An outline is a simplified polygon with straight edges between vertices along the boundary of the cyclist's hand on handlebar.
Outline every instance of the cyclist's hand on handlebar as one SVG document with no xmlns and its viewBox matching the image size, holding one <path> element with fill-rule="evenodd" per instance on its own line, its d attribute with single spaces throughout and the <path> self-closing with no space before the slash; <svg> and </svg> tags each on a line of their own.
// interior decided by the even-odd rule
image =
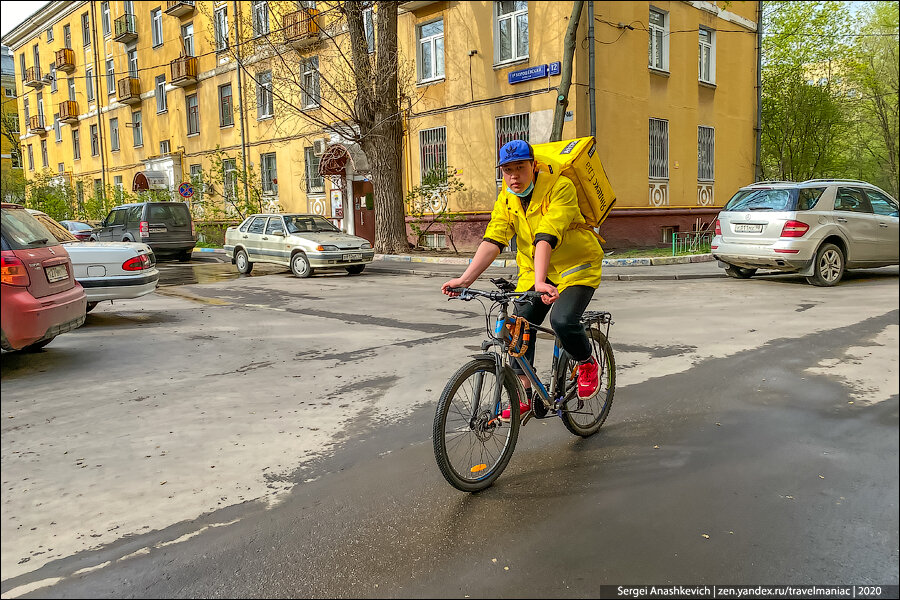
<svg viewBox="0 0 900 600">
<path fill-rule="evenodd" d="M 469 283 L 462 278 L 455 278 L 444 283 L 441 288 L 442 293 L 451 297 L 457 297 L 460 293 L 457 288 L 465 288 L 469 287 Z"/>
<path fill-rule="evenodd" d="M 544 303 L 549 305 L 554 303 L 559 297 L 558 289 L 553 285 L 546 283 L 536 283 L 535 287 L 535 291 L 542 294 L 542 300 Z"/>
</svg>

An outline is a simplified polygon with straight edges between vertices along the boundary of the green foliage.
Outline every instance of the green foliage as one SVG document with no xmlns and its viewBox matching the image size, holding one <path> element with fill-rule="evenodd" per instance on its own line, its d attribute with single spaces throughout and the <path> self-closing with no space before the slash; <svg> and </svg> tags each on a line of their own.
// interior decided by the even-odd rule
<svg viewBox="0 0 900 600">
<path fill-rule="evenodd" d="M 233 158 L 226 155 L 218 145 L 210 159 L 211 169 L 191 177 L 195 188 L 195 197 L 190 201 L 196 217 L 213 220 L 236 216 L 242 220 L 250 214 L 265 212 L 280 211 L 281 206 L 270 201 L 262 192 L 262 184 L 260 176 L 251 164 L 245 168 L 241 157 Z M 246 189 L 250 195 L 244 194 Z"/>
<path fill-rule="evenodd" d="M 408 215 L 415 218 L 408 223 L 416 238 L 415 246 L 421 247 L 423 238 L 435 224 L 442 226 L 445 234 L 456 252 L 458 252 L 453 237 L 453 228 L 455 224 L 464 219 L 464 215 L 449 210 L 451 197 L 466 191 L 466 185 L 455 175 L 455 169 L 442 165 L 437 165 L 425 174 L 419 186 L 414 186 L 407 194 L 406 202 Z"/>
<path fill-rule="evenodd" d="M 57 221 L 76 218 L 76 213 L 73 201 L 75 197 L 75 191 L 67 179 L 49 174 L 50 173 L 38 173 L 26 183 L 26 191 L 27 197 L 25 201 L 26 207 L 42 211 Z"/>
<path fill-rule="evenodd" d="M 4 164 L 0 173 L 0 189 L 2 189 L 2 201 L 20 204 L 24 203 L 26 195 L 26 181 L 24 177 L 24 170 L 20 168 L 12 168 Z"/>
</svg>

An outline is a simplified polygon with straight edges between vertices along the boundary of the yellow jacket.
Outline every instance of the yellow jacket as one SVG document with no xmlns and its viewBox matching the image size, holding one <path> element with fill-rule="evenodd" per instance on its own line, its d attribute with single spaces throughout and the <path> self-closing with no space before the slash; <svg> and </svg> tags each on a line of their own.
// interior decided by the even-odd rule
<svg viewBox="0 0 900 600">
<path fill-rule="evenodd" d="M 546 165 L 538 163 L 538 174 L 527 212 L 523 210 L 521 200 L 504 187 L 496 201 L 484 237 L 504 246 L 508 245 L 513 235 L 517 235 L 517 253 L 516 260 L 519 267 L 519 276 L 517 291 L 525 291 L 534 286 L 534 239 L 538 234 L 548 234 L 557 238 L 557 244 L 551 254 L 547 277 L 557 285 L 560 292 L 570 285 L 583 285 L 595 288 L 600 284 L 603 251 L 597 238 L 585 222 L 578 205 L 574 184 L 567 178 L 551 172 Z"/>
</svg>

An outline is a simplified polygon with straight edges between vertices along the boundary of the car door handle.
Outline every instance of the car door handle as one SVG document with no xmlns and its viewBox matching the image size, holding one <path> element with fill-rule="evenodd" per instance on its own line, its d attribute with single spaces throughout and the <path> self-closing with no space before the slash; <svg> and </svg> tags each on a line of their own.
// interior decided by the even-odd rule
<svg viewBox="0 0 900 600">
<path fill-rule="evenodd" d="M 270 239 L 266 236 L 263 236 L 262 239 L 263 240 L 267 240 Z"/>
<path fill-rule="evenodd" d="M 243 239 L 247 239 L 248 238 L 248 234 L 247 236 L 246 234 L 242 236 Z"/>
<path fill-rule="evenodd" d="M 884 228 L 888 228 L 889 226 L 888 224 L 884 223 L 879 223 L 879 227 Z"/>
<path fill-rule="evenodd" d="M 847 221 L 847 219 L 838 217 L 840 218 L 836 218 L 836 221 L 840 223 L 846 223 Z"/>
</svg>

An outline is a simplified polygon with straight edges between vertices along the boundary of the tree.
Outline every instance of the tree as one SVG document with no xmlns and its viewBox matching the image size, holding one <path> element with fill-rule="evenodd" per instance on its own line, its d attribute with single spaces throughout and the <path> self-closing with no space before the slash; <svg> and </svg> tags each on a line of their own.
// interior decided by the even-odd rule
<svg viewBox="0 0 900 600">
<path fill-rule="evenodd" d="M 564 39 L 560 81 L 551 134 L 550 141 L 561 141 L 565 114 L 568 104 L 568 91 L 571 85 L 573 60 L 576 42 L 576 36 L 584 1 L 578 0 L 574 3 Z"/>
<path fill-rule="evenodd" d="M 444 227 L 444 232 L 454 249 L 458 254 L 453 235 L 453 226 L 464 218 L 461 214 L 449 210 L 450 200 L 453 196 L 465 193 L 467 188 L 463 182 L 457 178 L 455 169 L 439 164 L 423 175 L 421 185 L 413 187 L 407 194 L 407 214 L 414 218 L 410 221 L 410 226 L 416 237 L 416 246 L 421 246 L 423 238 L 434 225 L 439 224 Z M 423 227 L 424 222 L 428 223 Z"/>
</svg>

